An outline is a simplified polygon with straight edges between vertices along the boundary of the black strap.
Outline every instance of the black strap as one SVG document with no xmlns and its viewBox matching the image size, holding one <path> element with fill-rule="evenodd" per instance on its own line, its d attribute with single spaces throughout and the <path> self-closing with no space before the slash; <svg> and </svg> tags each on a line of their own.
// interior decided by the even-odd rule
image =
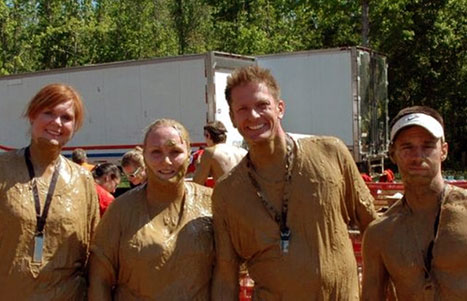
<svg viewBox="0 0 467 301">
<path fill-rule="evenodd" d="M 434 233 L 433 237 L 428 246 L 426 254 L 423 259 L 425 267 L 425 279 L 430 279 L 431 277 L 431 272 L 433 256 L 433 250 L 435 243 L 435 241 L 438 235 L 439 230 L 439 226 L 441 211 L 444 201 L 444 197 L 446 192 L 446 188 L 447 186 L 445 185 L 439 197 L 439 206 L 436 217 L 435 218 L 434 225 L 433 227 Z M 402 199 L 402 200 L 408 207 L 408 204 L 405 195 L 404 195 Z"/>
<path fill-rule="evenodd" d="M 52 198 L 55 188 L 57 181 L 61 162 L 60 158 L 58 158 L 53 175 L 52 176 L 42 213 L 42 216 L 40 213 L 40 200 L 37 185 L 35 179 L 35 175 L 33 166 L 30 157 L 30 150 L 29 145 L 25 150 L 25 159 L 29 174 L 30 178 L 32 182 L 33 195 L 35 203 L 36 218 L 37 222 L 36 227 L 36 235 L 42 234 L 45 227 L 46 222 Z"/>
<path fill-rule="evenodd" d="M 433 238 L 429 244 L 427 251 L 427 254 L 425 258 L 425 278 L 429 278 L 431 270 L 432 265 L 433 253 L 434 241 L 436 238 L 438 234 L 440 217 L 441 209 L 441 203 L 440 205 L 435 219 L 434 226 L 434 234 Z"/>
<path fill-rule="evenodd" d="M 281 234 L 281 240 L 283 235 L 287 239 L 290 235 L 290 230 L 287 224 L 288 204 L 289 199 L 290 195 L 291 181 L 293 162 L 294 157 L 293 152 L 294 143 L 292 138 L 286 133 L 286 169 L 284 177 L 285 182 L 283 199 L 282 204 L 281 212 L 279 213 L 274 207 L 267 199 L 258 182 L 251 172 L 251 170 L 255 171 L 255 168 L 252 162 L 250 157 L 250 153 L 247 153 L 247 159 L 248 175 L 252 184 L 257 191 L 257 195 L 263 204 L 266 209 L 276 222 L 279 226 Z"/>
</svg>

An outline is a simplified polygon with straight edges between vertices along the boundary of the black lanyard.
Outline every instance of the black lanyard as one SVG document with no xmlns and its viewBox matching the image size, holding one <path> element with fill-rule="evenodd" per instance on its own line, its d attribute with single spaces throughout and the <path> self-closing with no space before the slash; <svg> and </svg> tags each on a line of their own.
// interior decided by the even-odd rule
<svg viewBox="0 0 467 301">
<path fill-rule="evenodd" d="M 441 203 L 437 213 L 434 224 L 434 235 L 428 246 L 426 255 L 424 259 L 425 269 L 425 279 L 429 279 L 431 275 L 432 262 L 433 256 L 433 248 L 435 243 L 435 239 L 437 238 L 439 228 L 439 224 L 441 209 Z"/>
<path fill-rule="evenodd" d="M 433 256 L 433 251 L 434 245 L 438 235 L 439 230 L 439 226 L 441 211 L 444 201 L 444 199 L 446 191 L 446 186 L 448 185 L 445 185 L 439 198 L 439 206 L 435 220 L 433 229 L 434 233 L 433 238 L 430 242 L 427 249 L 427 253 L 424 259 L 425 269 L 425 279 L 430 279 L 431 277 L 431 272 Z"/>
<path fill-rule="evenodd" d="M 433 255 L 433 250 L 435 243 L 435 241 L 437 238 L 439 230 L 439 225 L 441 213 L 441 211 L 444 201 L 444 199 L 446 191 L 446 185 L 445 185 L 439 197 L 439 206 L 435 219 L 433 227 L 433 231 L 434 233 L 433 237 L 428 246 L 426 254 L 425 254 L 423 259 L 424 263 L 424 270 L 425 280 L 431 281 L 431 274 Z M 405 195 L 404 194 L 402 201 L 406 203 L 409 208 Z"/>
<path fill-rule="evenodd" d="M 287 133 L 286 138 L 286 169 L 284 177 L 285 183 L 282 204 L 282 209 L 279 213 L 267 199 L 259 184 L 251 171 L 251 170 L 255 171 L 255 168 L 251 160 L 249 152 L 247 155 L 247 159 L 248 175 L 252 184 L 256 190 L 258 196 L 265 208 L 279 226 L 280 230 L 280 238 L 281 236 L 280 245 L 281 249 L 284 253 L 288 253 L 290 236 L 290 230 L 287 224 L 288 204 L 290 194 L 293 159 L 293 151 L 294 143 L 291 137 Z"/>
<path fill-rule="evenodd" d="M 35 175 L 33 166 L 30 157 L 30 149 L 28 146 L 25 150 L 25 159 L 29 174 L 30 178 L 32 182 L 33 195 L 35 203 L 36 219 L 37 219 L 36 230 L 36 235 L 42 234 L 45 226 L 52 198 L 55 188 L 57 182 L 61 161 L 59 157 L 58 159 L 51 180 L 45 202 L 43 210 L 41 216 L 40 209 L 40 200 L 37 185 L 35 179 Z"/>
</svg>

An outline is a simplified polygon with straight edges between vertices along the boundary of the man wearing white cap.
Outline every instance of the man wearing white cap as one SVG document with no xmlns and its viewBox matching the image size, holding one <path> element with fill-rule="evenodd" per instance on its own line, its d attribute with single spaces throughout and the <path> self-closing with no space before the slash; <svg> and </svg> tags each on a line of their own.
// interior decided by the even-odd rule
<svg viewBox="0 0 467 301">
<path fill-rule="evenodd" d="M 364 269 L 363 280 L 363 300 L 385 300 L 389 282 L 392 281 L 399 300 L 467 300 L 467 191 L 445 183 L 442 177 L 441 164 L 447 157 L 448 147 L 444 137 L 443 120 L 439 113 L 429 107 L 416 106 L 402 109 L 393 120 L 391 133 L 390 158 L 398 167 L 404 185 L 405 195 L 397 202 L 379 219 L 370 224 L 364 235 L 363 248 Z"/>
</svg>

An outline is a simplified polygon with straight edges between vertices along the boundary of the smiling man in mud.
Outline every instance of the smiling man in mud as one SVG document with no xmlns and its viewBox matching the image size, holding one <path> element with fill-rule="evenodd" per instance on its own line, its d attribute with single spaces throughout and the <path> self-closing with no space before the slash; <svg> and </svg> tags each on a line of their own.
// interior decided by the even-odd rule
<svg viewBox="0 0 467 301">
<path fill-rule="evenodd" d="M 358 300 L 359 296 L 356 264 L 347 230 L 348 224 L 355 223 L 363 231 L 375 216 L 371 197 L 346 146 L 338 138 L 287 134 L 282 128 L 281 121 L 285 112 L 285 102 L 281 100 L 278 84 L 268 70 L 255 66 L 237 69 L 228 79 L 225 93 L 230 109 L 231 119 L 249 146 L 249 152 L 244 159 L 216 184 L 213 195 L 213 213 L 216 248 L 216 263 L 213 282 L 213 300 L 238 300 L 238 265 L 245 260 L 250 275 L 255 282 L 254 300 Z"/>
<path fill-rule="evenodd" d="M 393 282 L 399 300 L 467 300 L 467 190 L 445 184 L 441 171 L 441 163 L 447 158 L 448 146 L 444 138 L 443 120 L 439 113 L 430 108 L 418 106 L 402 109 L 392 122 L 390 153 L 391 160 L 397 165 L 404 185 L 405 195 L 388 210 L 382 218 L 372 223 L 366 231 L 363 244 L 364 267 L 363 286 L 363 300 L 384 300 L 389 280 Z"/>
</svg>

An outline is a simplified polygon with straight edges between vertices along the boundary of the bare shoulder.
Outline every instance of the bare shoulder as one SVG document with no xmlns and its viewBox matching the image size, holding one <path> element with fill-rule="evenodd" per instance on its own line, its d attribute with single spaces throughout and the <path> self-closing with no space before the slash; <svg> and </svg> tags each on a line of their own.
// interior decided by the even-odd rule
<svg viewBox="0 0 467 301">
<path fill-rule="evenodd" d="M 216 146 L 210 146 L 212 147 L 207 147 L 205 148 L 203 153 L 201 157 L 201 161 L 204 157 L 205 159 L 212 158 L 215 152 Z"/>
<path fill-rule="evenodd" d="M 450 204 L 464 207 L 467 206 L 467 189 L 464 189 L 460 187 L 452 185 L 448 185 L 449 189 L 446 196 L 446 204 Z"/>
<path fill-rule="evenodd" d="M 235 156 L 239 155 L 243 157 L 247 152 L 246 150 L 240 147 L 223 143 L 216 145 L 212 147 L 213 149 L 213 155 L 216 156 L 226 156 L 224 155 L 231 156 Z"/>
<path fill-rule="evenodd" d="M 401 230 L 400 224 L 407 217 L 406 209 L 400 199 L 386 212 L 381 216 L 370 223 L 365 232 L 365 239 L 371 243 L 378 243 L 378 242 L 382 244 L 390 241 L 393 236 L 398 234 L 396 233 Z"/>
<path fill-rule="evenodd" d="M 443 207 L 444 209 L 443 214 L 449 221 L 451 225 L 459 225 L 461 228 L 455 228 L 458 230 L 462 228 L 464 230 L 461 231 L 466 231 L 467 227 L 463 226 L 467 223 L 467 190 L 453 185 L 448 185 L 445 198 Z"/>
</svg>

